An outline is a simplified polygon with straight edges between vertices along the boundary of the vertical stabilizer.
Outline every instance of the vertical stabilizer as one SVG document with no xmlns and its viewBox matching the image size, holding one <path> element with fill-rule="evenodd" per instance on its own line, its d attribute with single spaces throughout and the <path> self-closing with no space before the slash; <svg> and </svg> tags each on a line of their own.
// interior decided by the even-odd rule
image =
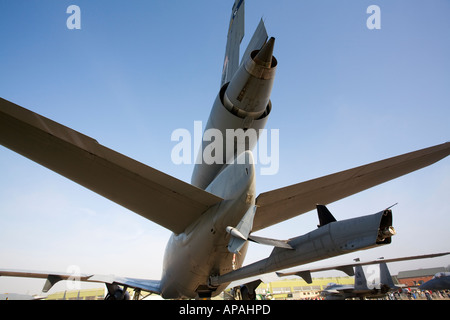
<svg viewBox="0 0 450 320">
<path fill-rule="evenodd" d="M 386 286 L 387 286 L 390 288 L 396 288 L 392 280 L 392 277 L 386 264 L 387 263 L 380 263 L 380 284 Z"/>
<path fill-rule="evenodd" d="M 239 52 L 240 44 L 244 36 L 244 32 L 245 22 L 244 18 L 245 14 L 244 10 L 245 4 L 245 0 L 236 0 L 233 6 L 228 31 L 226 49 L 223 68 L 221 82 L 221 86 L 230 81 L 239 66 Z"/>
<path fill-rule="evenodd" d="M 266 29 L 263 20 L 261 19 L 259 24 L 252 37 L 245 51 L 242 59 L 241 64 L 245 61 L 246 58 L 250 57 L 250 55 L 252 51 L 261 49 L 266 42 L 268 38 L 267 30 Z"/>
<path fill-rule="evenodd" d="M 355 288 L 354 288 L 356 291 L 361 290 L 368 290 L 367 281 L 365 274 L 361 265 L 357 265 L 356 267 L 355 265 Z"/>
</svg>

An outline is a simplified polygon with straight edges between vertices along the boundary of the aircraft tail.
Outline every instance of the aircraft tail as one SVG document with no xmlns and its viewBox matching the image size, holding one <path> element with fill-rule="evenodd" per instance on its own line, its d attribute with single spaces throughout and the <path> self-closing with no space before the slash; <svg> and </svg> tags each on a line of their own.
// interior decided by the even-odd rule
<svg viewBox="0 0 450 320">
<path fill-rule="evenodd" d="M 358 291 L 359 290 L 368 290 L 367 281 L 364 271 L 361 265 L 357 265 L 356 267 L 355 265 L 355 284 L 354 289 Z"/>
<path fill-rule="evenodd" d="M 252 51 L 261 49 L 267 40 L 268 36 L 263 20 L 261 19 L 244 53 L 242 61 L 240 61 L 240 45 L 245 33 L 245 0 L 235 0 L 232 10 L 228 31 L 226 48 L 222 74 L 221 81 L 221 87 L 225 84 L 230 81 L 242 62 L 249 57 Z"/>
<path fill-rule="evenodd" d="M 387 266 L 386 263 L 380 263 L 380 284 L 384 286 L 388 286 L 390 288 L 396 288 L 396 287 L 393 282 L 392 279 L 391 275 Z"/>
<path fill-rule="evenodd" d="M 244 18 L 245 14 L 244 10 L 245 4 L 245 0 L 236 0 L 233 6 L 231 15 L 230 20 L 224 62 L 222 74 L 221 86 L 230 81 L 239 66 L 239 52 L 240 44 L 244 36 L 244 32 L 245 22 Z"/>
</svg>

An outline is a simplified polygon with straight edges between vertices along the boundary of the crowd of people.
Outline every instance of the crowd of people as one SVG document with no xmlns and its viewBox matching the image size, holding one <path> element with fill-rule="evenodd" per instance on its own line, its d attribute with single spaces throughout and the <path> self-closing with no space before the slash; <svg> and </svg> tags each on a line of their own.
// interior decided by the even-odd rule
<svg viewBox="0 0 450 320">
<path fill-rule="evenodd" d="M 394 292 L 389 293 L 388 296 L 390 300 L 405 300 L 403 299 L 414 300 L 418 299 L 425 300 L 439 300 L 450 299 L 450 290 L 430 291 L 432 290 L 420 290 L 416 289 L 404 288 L 404 289 Z"/>
</svg>

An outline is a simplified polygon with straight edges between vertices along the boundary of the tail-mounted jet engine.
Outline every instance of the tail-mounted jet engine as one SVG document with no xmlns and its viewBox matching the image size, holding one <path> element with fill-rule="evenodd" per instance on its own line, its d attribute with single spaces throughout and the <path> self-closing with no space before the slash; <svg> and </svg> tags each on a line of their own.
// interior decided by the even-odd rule
<svg viewBox="0 0 450 320">
<path fill-rule="evenodd" d="M 273 54 L 275 38 L 270 38 L 260 50 L 253 51 L 249 57 L 244 57 L 243 61 L 231 80 L 223 85 L 213 105 L 204 133 L 201 147 L 198 154 L 192 177 L 192 185 L 205 189 L 225 165 L 231 162 L 241 153 L 247 150 L 252 150 L 255 146 L 259 137 L 259 130 L 264 128 L 271 110 L 270 96 L 272 89 L 277 65 L 277 61 Z M 214 149 L 215 153 L 222 151 L 221 157 L 214 156 L 214 162 L 206 160 L 212 138 L 206 133 L 211 129 L 216 133 L 220 133 L 223 141 L 223 150 Z"/>
</svg>

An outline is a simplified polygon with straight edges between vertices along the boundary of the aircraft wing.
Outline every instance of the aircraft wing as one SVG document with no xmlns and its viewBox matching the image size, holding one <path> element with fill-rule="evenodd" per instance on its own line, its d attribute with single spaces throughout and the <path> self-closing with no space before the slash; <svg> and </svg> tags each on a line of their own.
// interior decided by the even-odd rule
<svg viewBox="0 0 450 320">
<path fill-rule="evenodd" d="M 361 166 L 297 184 L 263 193 L 258 196 L 256 200 L 257 210 L 254 219 L 253 228 L 254 232 L 315 209 L 316 204 L 328 204 L 367 189 L 427 166 L 432 164 L 450 155 L 450 142 L 442 144 Z"/>
<path fill-rule="evenodd" d="M 146 218 L 178 234 L 182 232 L 204 212 L 210 207 L 220 202 L 221 198 L 161 172 L 103 146 L 93 139 L 33 112 L 0 98 L 0 144 L 56 172 Z"/>
<path fill-rule="evenodd" d="M 161 293 L 159 280 L 152 280 L 132 278 L 116 277 L 112 275 L 100 275 L 80 274 L 64 273 L 44 272 L 17 270 L 12 270 L 0 269 L 0 276 L 34 278 L 47 279 L 42 290 L 45 293 L 49 291 L 53 285 L 62 280 L 74 280 L 78 281 L 102 283 L 108 285 L 122 285 L 131 288 L 140 289 L 149 292 L 157 294 Z"/>
<path fill-rule="evenodd" d="M 348 264 L 324 267 L 312 269 L 308 269 L 289 272 L 275 272 L 280 277 L 290 276 L 295 275 L 300 277 L 304 279 L 308 283 L 312 283 L 311 273 L 315 272 L 319 272 L 331 270 L 338 270 L 343 272 L 350 276 L 354 276 L 354 267 L 358 266 L 362 266 L 375 264 L 396 262 L 403 261 L 432 258 L 438 257 L 450 254 L 450 252 L 439 253 L 413 256 L 387 259 L 379 259 L 370 261 L 362 262 L 356 262 Z"/>
</svg>

